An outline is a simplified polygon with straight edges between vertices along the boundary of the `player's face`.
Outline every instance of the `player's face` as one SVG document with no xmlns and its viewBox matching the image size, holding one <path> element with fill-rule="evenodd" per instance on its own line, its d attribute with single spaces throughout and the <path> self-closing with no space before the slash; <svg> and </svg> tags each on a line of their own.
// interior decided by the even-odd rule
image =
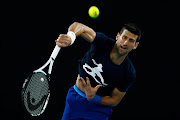
<svg viewBox="0 0 180 120">
<path fill-rule="evenodd" d="M 119 34 L 119 32 L 116 37 L 116 44 L 118 52 L 120 55 L 127 55 L 132 49 L 136 49 L 138 47 L 139 43 L 140 42 L 136 42 L 136 41 L 138 37 L 138 35 L 136 35 L 125 29 L 122 33 L 123 34 Z"/>
</svg>

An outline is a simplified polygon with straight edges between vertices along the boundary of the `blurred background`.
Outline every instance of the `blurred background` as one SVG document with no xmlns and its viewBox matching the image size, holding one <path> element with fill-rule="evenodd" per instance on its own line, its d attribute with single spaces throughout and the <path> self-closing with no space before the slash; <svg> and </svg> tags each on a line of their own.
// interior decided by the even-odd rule
<svg viewBox="0 0 180 120">
<path fill-rule="evenodd" d="M 11 117 L 17 120 L 60 120 L 64 110 L 66 94 L 71 86 L 74 85 L 77 75 L 77 70 L 78 60 L 81 59 L 89 48 L 90 44 L 80 37 L 78 37 L 73 45 L 69 47 L 61 49 L 61 50 L 54 64 L 52 74 L 50 85 L 51 87 L 51 96 L 47 107 L 44 113 L 38 117 L 32 117 L 23 109 L 21 101 L 21 91 L 22 85 L 26 77 L 34 70 L 40 67 L 48 60 L 55 45 L 54 41 L 58 38 L 59 34 L 66 34 L 69 26 L 74 22 L 80 22 L 92 28 L 97 32 L 101 32 L 114 39 L 121 28 L 122 25 L 129 22 L 134 22 L 142 29 L 142 36 L 139 47 L 130 53 L 129 55 L 137 71 L 137 80 L 129 90 L 119 105 L 113 108 L 113 113 L 109 120 L 119 120 L 136 118 L 141 119 L 149 119 L 160 118 L 158 119 L 170 118 L 171 120 L 178 119 L 180 115 L 179 104 L 179 71 L 179 43 L 180 39 L 179 34 L 179 12 L 178 3 L 164 2 L 159 2 L 159 3 L 150 1 L 142 2 L 119 1 L 91 0 L 78 0 L 76 1 L 63 1 L 55 2 L 51 1 L 35 2 L 29 1 L 17 2 L 9 2 L 1 4 L 4 8 L 1 15 L 2 33 L 4 38 L 1 37 L 0 48 L 2 63 L 1 67 L 3 71 L 1 79 L 1 108 L 3 112 L 2 115 L 7 118 Z M 99 17 L 95 19 L 90 18 L 88 14 L 88 9 L 93 5 L 97 6 L 100 11 Z"/>
</svg>

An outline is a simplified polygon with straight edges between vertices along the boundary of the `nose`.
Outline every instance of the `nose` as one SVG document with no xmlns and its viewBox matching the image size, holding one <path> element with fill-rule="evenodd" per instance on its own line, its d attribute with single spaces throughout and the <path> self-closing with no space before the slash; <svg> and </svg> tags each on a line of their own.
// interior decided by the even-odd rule
<svg viewBox="0 0 180 120">
<path fill-rule="evenodd" d="M 128 40 L 125 40 L 123 43 L 123 45 L 127 46 Z"/>
</svg>

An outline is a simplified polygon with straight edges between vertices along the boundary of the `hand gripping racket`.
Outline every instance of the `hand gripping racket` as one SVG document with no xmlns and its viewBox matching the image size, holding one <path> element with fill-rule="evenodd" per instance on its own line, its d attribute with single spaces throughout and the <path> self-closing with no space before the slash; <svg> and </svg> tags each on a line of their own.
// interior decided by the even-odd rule
<svg viewBox="0 0 180 120">
<path fill-rule="evenodd" d="M 48 103 L 48 102 L 50 95 L 49 85 L 48 83 L 50 80 L 50 76 L 52 69 L 52 68 L 54 61 L 60 50 L 60 47 L 56 45 L 49 59 L 43 66 L 36 70 L 31 73 L 25 81 L 22 87 L 22 101 L 26 110 L 33 116 L 38 116 L 42 114 L 45 110 Z M 49 65 L 48 73 L 46 73 L 42 70 L 48 65 Z"/>
</svg>

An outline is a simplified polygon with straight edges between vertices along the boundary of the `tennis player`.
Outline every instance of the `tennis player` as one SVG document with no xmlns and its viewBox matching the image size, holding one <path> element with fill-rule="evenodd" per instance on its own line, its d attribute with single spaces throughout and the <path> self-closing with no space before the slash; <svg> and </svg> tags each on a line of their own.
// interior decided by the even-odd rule
<svg viewBox="0 0 180 120">
<path fill-rule="evenodd" d="M 63 115 L 62 120 L 107 120 L 112 113 L 112 107 L 118 105 L 128 90 L 134 82 L 136 78 L 136 71 L 128 55 L 128 53 L 133 49 L 137 49 L 141 35 L 141 31 L 133 24 L 125 24 L 120 31 L 117 33 L 116 40 L 110 38 L 104 34 L 99 32 L 95 32 L 94 30 L 87 26 L 80 23 L 76 22 L 69 26 L 68 34 L 61 34 L 56 41 L 56 44 L 60 47 L 66 47 L 73 44 L 77 36 L 81 36 L 86 40 L 91 43 L 90 48 L 79 63 L 78 70 L 79 73 L 76 81 L 75 85 L 70 88 L 67 95 L 65 107 Z"/>
</svg>

